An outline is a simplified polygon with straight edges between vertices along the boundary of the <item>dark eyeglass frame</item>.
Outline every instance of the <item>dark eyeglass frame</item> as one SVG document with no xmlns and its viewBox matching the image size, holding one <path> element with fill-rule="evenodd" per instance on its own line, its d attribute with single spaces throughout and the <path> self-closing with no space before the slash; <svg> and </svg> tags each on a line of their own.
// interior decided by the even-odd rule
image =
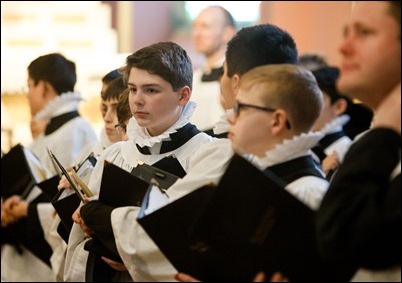
<svg viewBox="0 0 402 283">
<path fill-rule="evenodd" d="M 255 105 L 236 102 L 233 109 L 234 109 L 234 111 L 235 117 L 239 117 L 241 109 L 244 108 L 251 108 L 267 112 L 274 112 L 278 109 L 266 107 Z M 287 129 L 291 129 L 290 121 L 286 120 L 286 125 Z"/>
<path fill-rule="evenodd" d="M 114 125 L 114 128 L 118 131 L 116 132 L 122 133 L 119 131 L 123 130 L 125 134 L 127 130 L 127 125 L 122 123 L 117 123 L 119 124 Z"/>
</svg>

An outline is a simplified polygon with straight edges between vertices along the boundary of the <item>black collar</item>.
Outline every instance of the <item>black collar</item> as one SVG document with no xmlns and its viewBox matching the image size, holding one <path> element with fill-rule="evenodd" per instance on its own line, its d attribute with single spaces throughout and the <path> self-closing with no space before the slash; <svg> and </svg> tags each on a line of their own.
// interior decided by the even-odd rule
<svg viewBox="0 0 402 283">
<path fill-rule="evenodd" d="M 209 74 L 205 74 L 205 73 L 202 75 L 201 80 L 202 82 L 206 82 L 219 81 L 219 80 L 223 73 L 223 67 L 218 67 L 220 68 L 216 68 L 212 69 L 210 73 Z"/>
<path fill-rule="evenodd" d="M 290 183 L 304 176 L 315 176 L 320 178 L 325 179 L 323 175 L 317 168 L 311 156 L 304 156 L 285 162 L 271 166 L 265 169 L 273 172 L 287 183 Z"/>
<path fill-rule="evenodd" d="M 200 132 L 196 127 L 196 126 L 190 123 L 187 123 L 186 125 L 181 128 L 177 130 L 177 132 L 170 134 L 171 141 L 163 141 L 162 144 L 159 155 L 160 154 L 167 153 L 179 148 L 183 145 L 189 140 Z M 136 143 L 137 148 L 142 154 L 149 155 L 151 154 L 149 148 L 150 147 L 144 146 L 146 147 L 141 147 L 137 144 Z"/>
<path fill-rule="evenodd" d="M 347 135 L 345 133 L 344 131 L 340 131 L 338 132 L 334 132 L 336 133 L 329 134 L 323 137 L 319 142 L 318 145 L 324 149 L 326 148 L 337 140 Z"/>
<path fill-rule="evenodd" d="M 216 134 L 212 137 L 214 137 L 219 139 L 228 138 L 228 132 L 224 132 L 226 133 Z"/>
<path fill-rule="evenodd" d="M 72 111 L 52 118 L 47 125 L 45 131 L 45 135 L 49 135 L 56 131 L 57 130 L 66 123 L 71 120 L 75 118 L 80 116 L 78 112 L 76 111 Z"/>
<path fill-rule="evenodd" d="M 321 161 L 327 157 L 327 156 L 325 153 L 325 149 L 333 143 L 339 139 L 347 135 L 345 133 L 344 131 L 339 131 L 325 136 L 320 140 L 316 146 L 312 148 L 312 150 L 318 157 Z"/>
</svg>

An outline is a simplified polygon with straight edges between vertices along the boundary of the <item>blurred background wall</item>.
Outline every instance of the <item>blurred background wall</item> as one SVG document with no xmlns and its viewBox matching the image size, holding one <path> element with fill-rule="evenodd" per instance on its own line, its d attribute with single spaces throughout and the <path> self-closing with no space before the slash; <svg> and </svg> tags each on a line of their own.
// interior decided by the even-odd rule
<svg viewBox="0 0 402 283">
<path fill-rule="evenodd" d="M 26 84 L 27 77 L 26 68 L 33 59 L 46 53 L 59 52 L 76 62 L 78 78 L 76 89 L 82 93 L 85 99 L 80 108 L 81 112 L 99 132 L 102 124 L 99 108 L 101 83 L 102 76 L 111 70 L 124 65 L 126 56 L 144 46 L 160 41 L 172 40 L 178 42 L 187 50 L 193 61 L 194 68 L 202 64 L 203 57 L 195 52 L 192 45 L 190 35 L 192 18 L 205 6 L 211 4 L 221 4 L 231 12 L 238 23 L 238 28 L 259 23 L 272 23 L 285 29 L 295 38 L 300 53 L 315 52 L 324 55 L 330 64 L 338 65 L 340 58 L 337 51 L 342 35 L 342 26 L 350 10 L 352 1 L 250 1 L 244 2 L 210 1 L 82 1 L 75 3 L 64 1 L 1 1 L 1 52 L 2 150 L 6 152 L 11 146 L 19 142 L 27 145 L 31 140 L 29 128 L 30 113 L 26 98 L 22 91 Z"/>
</svg>

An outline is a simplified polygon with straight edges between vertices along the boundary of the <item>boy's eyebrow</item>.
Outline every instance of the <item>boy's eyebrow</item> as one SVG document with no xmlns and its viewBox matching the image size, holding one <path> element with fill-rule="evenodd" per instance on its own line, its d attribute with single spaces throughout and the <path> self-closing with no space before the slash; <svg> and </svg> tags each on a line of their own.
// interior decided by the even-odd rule
<svg viewBox="0 0 402 283">
<path fill-rule="evenodd" d="M 159 87 L 160 85 L 156 83 L 151 83 L 147 84 L 141 85 L 141 87 Z M 133 86 L 138 87 L 136 84 L 128 82 L 127 84 L 130 86 Z"/>
</svg>

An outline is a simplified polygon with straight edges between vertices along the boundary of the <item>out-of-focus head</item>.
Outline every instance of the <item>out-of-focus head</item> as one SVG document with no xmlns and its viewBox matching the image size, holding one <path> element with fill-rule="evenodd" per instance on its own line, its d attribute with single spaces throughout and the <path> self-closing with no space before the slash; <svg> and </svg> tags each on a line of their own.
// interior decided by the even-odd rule
<svg viewBox="0 0 402 283">
<path fill-rule="evenodd" d="M 219 49 L 225 48 L 230 39 L 234 36 L 236 32 L 235 21 L 232 15 L 224 8 L 220 6 L 209 6 L 200 12 L 193 22 L 192 33 L 192 38 L 196 51 L 207 56 L 207 57 L 216 53 Z"/>
<path fill-rule="evenodd" d="M 101 95 L 101 97 L 106 90 L 110 83 L 117 78 L 121 77 L 123 75 L 118 71 L 120 70 L 116 69 L 111 71 L 110 72 L 103 76 L 102 80 L 102 84 Z"/>
<path fill-rule="evenodd" d="M 102 95 L 101 108 L 101 112 L 104 122 L 105 132 L 110 142 L 116 142 L 121 140 L 121 135 L 116 131 L 115 126 L 118 122 L 117 113 L 117 107 L 119 98 L 122 94 L 127 88 L 122 77 L 119 77 L 112 81 L 111 81 L 107 89 Z"/>
<path fill-rule="evenodd" d="M 364 102 L 369 106 L 375 109 L 394 87 L 400 82 L 401 76 L 401 48 L 400 25 L 401 1 L 355 1 L 350 18 L 346 24 L 344 30 L 344 37 L 339 49 L 342 56 L 341 69 L 341 74 L 337 84 L 340 91 Z"/>
<path fill-rule="evenodd" d="M 125 89 L 119 98 L 116 110 L 117 114 L 118 124 L 115 125 L 115 127 L 122 137 L 122 140 L 127 140 L 127 125 L 129 120 L 132 116 L 132 115 L 129 103 L 129 90 Z"/>
<path fill-rule="evenodd" d="M 39 57 L 31 62 L 27 68 L 28 72 L 28 91 L 27 95 L 29 102 L 32 116 L 34 115 L 46 106 L 48 102 L 54 99 L 54 97 L 63 93 L 74 91 L 74 88 L 77 80 L 75 63 L 69 60 L 60 53 L 51 53 Z"/>
<path fill-rule="evenodd" d="M 225 104 L 227 108 L 232 108 L 234 104 L 239 80 L 242 75 L 253 68 L 259 66 L 273 64 L 297 64 L 298 60 L 298 53 L 296 44 L 292 36 L 284 30 L 274 25 L 267 24 L 248 27 L 241 29 L 232 39 L 228 44 L 226 55 L 226 60 L 224 66 L 224 73 L 221 79 L 221 92 L 224 98 Z"/>
<path fill-rule="evenodd" d="M 39 57 L 30 63 L 28 67 L 28 75 L 35 85 L 40 81 L 44 81 L 49 83 L 54 89 L 57 94 L 59 95 L 66 92 L 73 91 L 77 80 L 75 63 L 71 61 L 59 53 L 53 53 L 45 55 Z"/>
<path fill-rule="evenodd" d="M 328 64 L 324 56 L 314 53 L 305 53 L 305 54 L 300 55 L 298 64 L 302 66 L 311 71 L 314 71 L 318 69 L 323 68 L 328 66 Z"/>
</svg>

